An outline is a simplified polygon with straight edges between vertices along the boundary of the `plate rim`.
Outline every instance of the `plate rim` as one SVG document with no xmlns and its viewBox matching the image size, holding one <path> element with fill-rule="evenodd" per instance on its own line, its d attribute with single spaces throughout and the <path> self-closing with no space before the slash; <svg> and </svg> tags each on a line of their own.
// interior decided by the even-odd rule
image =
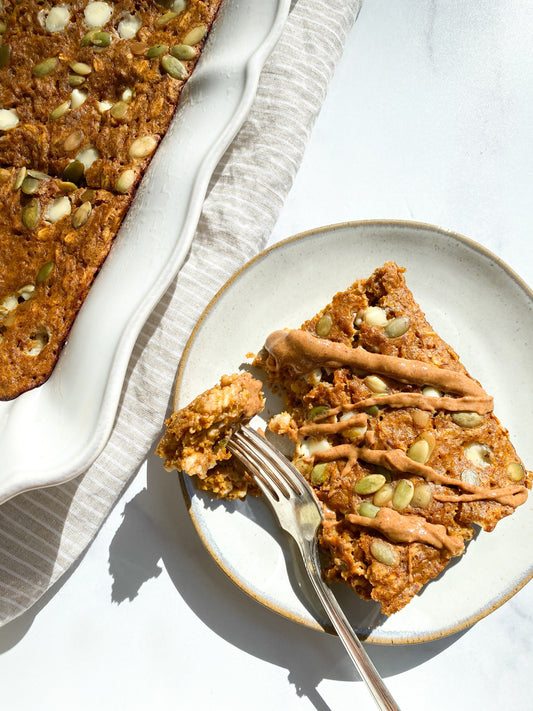
<svg viewBox="0 0 533 711">
<path fill-rule="evenodd" d="M 364 219 L 366 220 L 344 221 L 306 230 L 285 238 L 261 251 L 235 272 L 218 291 L 207 305 L 194 327 L 185 346 L 179 365 L 174 388 L 173 406 L 176 407 L 179 391 L 184 375 L 185 366 L 197 334 L 211 310 L 222 296 L 240 277 L 246 271 L 273 252 L 297 241 L 346 228 L 375 227 L 420 229 L 435 233 L 459 242 L 486 258 L 495 262 L 525 293 L 533 303 L 533 289 L 501 258 L 488 248 L 472 239 L 454 231 L 421 221 L 394 219 Z M 244 592 L 258 603 L 287 619 L 314 630 L 334 634 L 331 630 L 323 628 L 317 621 L 304 618 L 285 609 L 280 605 L 274 604 L 247 586 L 243 580 L 234 575 L 230 569 L 210 545 L 207 537 L 194 512 L 190 492 L 194 486 L 191 481 L 183 472 L 179 472 L 180 487 L 192 522 L 207 552 L 224 573 Z M 533 579 L 533 565 L 531 570 L 495 601 L 478 612 L 462 619 L 444 629 L 428 634 L 420 634 L 407 638 L 403 636 L 394 639 L 372 634 L 361 638 L 367 643 L 385 646 L 394 646 L 418 644 L 445 638 L 467 629 L 492 613 L 515 595 Z"/>
</svg>

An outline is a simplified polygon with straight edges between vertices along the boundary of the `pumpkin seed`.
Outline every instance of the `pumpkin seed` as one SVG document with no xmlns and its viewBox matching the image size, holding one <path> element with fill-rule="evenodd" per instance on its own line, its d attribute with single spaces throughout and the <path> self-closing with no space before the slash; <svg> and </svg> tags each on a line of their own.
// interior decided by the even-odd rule
<svg viewBox="0 0 533 711">
<path fill-rule="evenodd" d="M 96 29 L 92 29 L 87 32 L 83 37 L 80 44 L 82 48 L 83 47 L 90 46 L 92 43 L 93 38 L 97 31 Z"/>
<path fill-rule="evenodd" d="M 41 206 L 39 200 L 36 198 L 32 198 L 24 207 L 22 213 L 22 220 L 25 227 L 29 230 L 33 230 L 37 223 L 40 215 Z"/>
<path fill-rule="evenodd" d="M 84 135 L 83 131 L 79 130 L 75 130 L 64 140 L 63 145 L 65 151 L 70 152 L 78 149 L 81 145 L 84 139 Z"/>
<path fill-rule="evenodd" d="M 75 74 L 69 74 L 68 79 L 69 86 L 74 87 L 78 87 L 82 85 L 85 81 L 85 77 Z"/>
<path fill-rule="evenodd" d="M 387 326 L 385 328 L 385 334 L 390 338 L 398 338 L 406 333 L 410 326 L 410 322 L 408 318 L 404 317 L 397 317 L 388 322 Z"/>
<path fill-rule="evenodd" d="M 522 480 L 525 475 L 525 471 L 522 465 L 518 462 L 512 462 L 506 467 L 507 474 L 511 480 L 517 482 Z"/>
<path fill-rule="evenodd" d="M 118 101 L 110 108 L 110 113 L 114 118 L 119 119 L 124 117 L 128 110 L 128 104 L 123 101 Z"/>
<path fill-rule="evenodd" d="M 186 61 L 194 59 L 197 55 L 197 51 L 191 46 L 184 44 L 179 44 L 172 47 L 171 52 L 172 56 L 173 56 L 180 60 Z"/>
<path fill-rule="evenodd" d="M 5 33 L 7 29 L 7 26 L 5 22 L 4 21 L 0 21 L 0 35 Z"/>
<path fill-rule="evenodd" d="M 78 160 L 74 160 L 69 163 L 64 170 L 62 175 L 63 181 L 70 182 L 77 184 L 80 182 L 84 175 L 84 166 L 82 162 Z"/>
<path fill-rule="evenodd" d="M 389 388 L 383 379 L 378 376 L 374 375 L 370 375 L 365 377 L 363 381 L 372 392 L 376 394 L 383 394 L 388 392 Z"/>
<path fill-rule="evenodd" d="M 91 189 L 86 189 L 88 190 L 85 190 L 81 197 L 82 202 L 91 202 L 95 199 L 96 195 L 95 191 Z"/>
<path fill-rule="evenodd" d="M 314 466 L 311 472 L 310 478 L 312 484 L 317 485 L 321 485 L 329 480 L 329 474 L 327 470 L 327 463 L 321 463 Z"/>
<path fill-rule="evenodd" d="M 175 79 L 182 80 L 187 77 L 187 71 L 185 67 L 181 61 L 171 55 L 162 56 L 161 65 L 165 72 Z"/>
<path fill-rule="evenodd" d="M 320 405 L 322 406 L 316 406 L 310 409 L 307 414 L 306 419 L 308 420 L 312 420 L 318 417 L 326 412 L 330 409 L 326 406 Z"/>
<path fill-rule="evenodd" d="M 51 120 L 55 120 L 62 117 L 64 115 L 70 110 L 70 100 L 64 102 L 57 107 L 51 112 L 50 117 Z"/>
<path fill-rule="evenodd" d="M 121 173 L 115 185 L 116 190 L 121 193 L 125 193 L 131 188 L 135 181 L 136 176 L 135 171 L 131 169 L 127 169 Z"/>
<path fill-rule="evenodd" d="M 475 412 L 457 412 L 452 415 L 453 421 L 458 425 L 463 428 L 471 428 L 479 426 L 483 422 L 484 418 L 479 414 Z"/>
<path fill-rule="evenodd" d="M 168 53 L 168 45 L 162 44 L 158 44 L 149 48 L 146 53 L 146 58 L 155 58 L 167 53 Z"/>
<path fill-rule="evenodd" d="M 86 201 L 81 204 L 75 211 L 72 216 L 72 224 L 75 229 L 78 229 L 84 225 L 88 220 L 90 216 L 92 211 L 92 207 L 90 202 Z"/>
<path fill-rule="evenodd" d="M 360 504 L 356 512 L 361 516 L 369 518 L 375 518 L 380 508 L 367 501 Z"/>
<path fill-rule="evenodd" d="M 193 46 L 197 44 L 202 41 L 206 34 L 208 29 L 206 25 L 200 25 L 189 31 L 189 32 L 182 41 L 182 44 Z"/>
<path fill-rule="evenodd" d="M 58 181 L 57 186 L 58 184 L 58 187 L 62 192 L 69 193 L 73 192 L 78 189 L 77 185 L 71 182 L 65 181 Z"/>
<path fill-rule="evenodd" d="M 430 450 L 429 443 L 424 439 L 419 439 L 412 444 L 407 451 L 407 455 L 411 460 L 421 464 L 425 464 L 429 458 Z"/>
<path fill-rule="evenodd" d="M 178 16 L 178 13 L 170 11 L 165 13 L 156 19 L 155 23 L 158 28 L 164 26 Z"/>
<path fill-rule="evenodd" d="M 49 178 L 50 176 L 44 172 L 32 169 L 28 169 L 27 172 L 28 175 L 39 180 L 45 180 Z"/>
<path fill-rule="evenodd" d="M 410 503 L 414 494 L 414 486 L 411 480 L 404 479 L 400 479 L 397 484 L 392 499 L 392 505 L 394 509 L 400 511 L 406 508 Z"/>
<path fill-rule="evenodd" d="M 36 280 L 37 284 L 42 284 L 49 276 L 54 268 L 55 265 L 53 261 L 49 261 L 42 266 L 37 275 Z"/>
<path fill-rule="evenodd" d="M 144 158 L 151 154 L 155 149 L 157 145 L 157 140 L 155 136 L 144 136 L 135 140 L 131 145 L 129 151 L 130 157 L 135 159 Z"/>
<path fill-rule="evenodd" d="M 24 179 L 21 185 L 21 191 L 27 195 L 31 195 L 37 192 L 39 188 L 40 184 L 40 180 L 37 179 L 28 175 Z"/>
<path fill-rule="evenodd" d="M 92 67 L 84 62 L 80 62 L 74 61 L 69 64 L 69 66 L 75 73 L 79 75 L 86 76 L 92 73 Z"/>
<path fill-rule="evenodd" d="M 395 567 L 399 562 L 399 557 L 396 551 L 387 543 L 379 539 L 374 539 L 370 546 L 370 550 L 373 557 L 379 562 L 390 567 Z"/>
<path fill-rule="evenodd" d="M 108 47 L 111 42 L 111 36 L 109 32 L 99 31 L 94 36 L 92 40 L 92 44 L 98 47 Z"/>
<path fill-rule="evenodd" d="M 9 45 L 0 45 L 0 68 L 5 67 L 9 62 L 10 58 L 11 50 Z"/>
<path fill-rule="evenodd" d="M 331 330 L 333 322 L 331 315 L 328 313 L 326 313 L 318 320 L 315 328 L 316 334 L 320 337 L 327 337 Z"/>
<path fill-rule="evenodd" d="M 355 493 L 362 495 L 372 494 L 378 491 L 386 482 L 386 480 L 384 476 L 380 474 L 371 474 L 363 477 L 356 482 L 353 488 Z"/>
<path fill-rule="evenodd" d="M 27 170 L 25 167 L 21 167 L 17 172 L 15 176 L 15 179 L 13 185 L 13 190 L 18 190 L 21 186 L 23 181 L 26 176 Z"/>
<path fill-rule="evenodd" d="M 35 77 L 40 78 L 45 76 L 53 72 L 56 68 L 58 64 L 58 59 L 55 57 L 51 57 L 37 64 L 33 67 L 32 72 Z"/>
<path fill-rule="evenodd" d="M 390 484 L 386 484 L 378 490 L 374 495 L 372 501 L 375 505 L 380 507 L 385 505 L 391 501 L 394 493 L 394 487 Z"/>
<path fill-rule="evenodd" d="M 367 415 L 372 416 L 376 416 L 379 412 L 379 408 L 376 404 L 372 406 L 368 407 L 364 410 Z"/>
<path fill-rule="evenodd" d="M 413 496 L 411 500 L 411 506 L 422 508 L 427 508 L 430 504 L 433 498 L 431 487 L 428 484 L 424 483 L 415 486 L 414 489 Z"/>
</svg>

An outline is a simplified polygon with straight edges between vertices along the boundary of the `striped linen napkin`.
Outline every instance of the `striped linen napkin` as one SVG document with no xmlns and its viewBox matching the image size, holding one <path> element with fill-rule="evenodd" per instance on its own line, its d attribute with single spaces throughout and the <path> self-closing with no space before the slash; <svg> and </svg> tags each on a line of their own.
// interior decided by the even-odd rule
<svg viewBox="0 0 533 711">
<path fill-rule="evenodd" d="M 85 474 L 63 485 L 21 494 L 0 507 L 0 624 L 4 624 L 27 610 L 64 574 L 88 546 L 125 487 L 139 467 L 162 428 L 181 354 L 191 331 L 208 302 L 231 275 L 263 247 L 271 231 L 300 164 L 311 129 L 326 94 L 327 87 L 349 31 L 358 14 L 362 0 L 295 0 L 282 36 L 262 72 L 255 102 L 248 118 L 215 171 L 189 256 L 170 288 L 152 314 L 137 340 L 127 373 L 114 429 L 104 451 Z"/>
</svg>

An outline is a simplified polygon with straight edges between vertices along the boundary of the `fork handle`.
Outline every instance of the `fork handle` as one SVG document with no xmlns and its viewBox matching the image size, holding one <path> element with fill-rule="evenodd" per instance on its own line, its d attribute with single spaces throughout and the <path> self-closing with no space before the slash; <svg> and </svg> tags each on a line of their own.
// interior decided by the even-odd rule
<svg viewBox="0 0 533 711">
<path fill-rule="evenodd" d="M 304 556 L 306 570 L 314 589 L 338 635 L 362 679 L 367 685 L 380 711 L 400 711 L 399 707 L 391 695 L 367 654 L 362 644 L 346 618 L 333 593 L 322 578 L 318 561 L 316 540 L 310 543 L 312 550 L 307 552 L 311 554 Z"/>
</svg>

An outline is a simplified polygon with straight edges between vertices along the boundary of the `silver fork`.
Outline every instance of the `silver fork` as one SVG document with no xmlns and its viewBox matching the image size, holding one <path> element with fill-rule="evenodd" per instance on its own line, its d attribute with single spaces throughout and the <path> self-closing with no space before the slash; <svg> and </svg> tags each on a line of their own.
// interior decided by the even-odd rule
<svg viewBox="0 0 533 711">
<path fill-rule="evenodd" d="M 358 672 L 367 685 L 379 709 L 383 711 L 400 711 L 398 707 L 366 652 L 361 642 L 347 620 L 332 592 L 322 578 L 318 554 L 317 535 L 323 519 L 322 511 L 308 483 L 290 462 L 263 437 L 250 427 L 242 426 L 234 432 L 228 442 L 227 447 L 241 462 L 253 477 L 273 511 L 281 527 L 293 537 L 301 554 L 307 574 L 321 603 Z"/>
</svg>

